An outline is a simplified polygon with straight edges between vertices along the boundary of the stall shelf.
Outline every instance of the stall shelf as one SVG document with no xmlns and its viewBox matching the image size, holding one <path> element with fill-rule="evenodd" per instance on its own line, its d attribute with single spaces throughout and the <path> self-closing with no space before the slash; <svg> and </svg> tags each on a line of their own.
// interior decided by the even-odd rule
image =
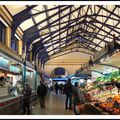
<svg viewBox="0 0 120 120">
<path fill-rule="evenodd" d="M 0 115 L 16 115 L 14 114 L 18 115 L 16 114 L 21 114 L 22 110 L 23 99 L 23 95 L 20 95 L 16 97 L 14 96 L 12 96 L 8 98 L 0 99 Z M 37 96 L 36 92 L 33 92 L 31 96 L 31 104 L 32 104 L 37 100 Z"/>
</svg>

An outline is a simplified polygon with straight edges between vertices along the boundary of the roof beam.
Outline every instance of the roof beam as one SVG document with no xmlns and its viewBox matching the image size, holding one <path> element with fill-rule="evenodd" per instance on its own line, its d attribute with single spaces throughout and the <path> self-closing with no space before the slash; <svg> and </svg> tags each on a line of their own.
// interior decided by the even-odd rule
<svg viewBox="0 0 120 120">
<path fill-rule="evenodd" d="M 11 39 L 14 39 L 15 35 L 15 33 L 20 24 L 26 20 L 32 17 L 31 16 L 30 13 L 29 15 L 30 10 L 34 8 L 35 7 L 37 6 L 35 5 L 33 5 L 29 7 L 24 10 L 13 16 L 12 29 Z"/>
<path fill-rule="evenodd" d="M 59 50 L 60 48 L 60 42 L 61 44 L 60 39 L 61 39 L 60 34 L 59 34 Z M 60 33 L 60 29 L 61 29 L 60 25 L 61 25 L 60 19 L 59 20 L 59 33 Z M 61 17 L 61 13 L 59 11 L 59 18 Z M 58 10 L 60 11 L 60 7 Z"/>
<path fill-rule="evenodd" d="M 78 37 L 80 36 L 84 41 L 87 42 L 88 44 L 91 43 L 91 41 L 89 41 L 89 39 L 87 39 L 79 34 Z M 96 43 L 92 42 L 93 45 L 95 45 L 95 46 L 98 45 L 100 48 L 103 48 L 97 44 Z M 80 40 L 79 38 L 78 38 Z M 88 43 L 88 42 L 90 42 Z"/>
<path fill-rule="evenodd" d="M 99 65 L 107 66 L 115 68 L 120 69 L 120 67 L 108 64 L 99 63 Z"/>
<path fill-rule="evenodd" d="M 111 31 L 113 31 L 117 32 L 119 35 L 119 32 L 114 29 L 113 29 L 107 25 L 105 24 L 113 13 L 116 9 L 116 7 L 113 7 L 115 8 L 111 11 L 109 11 L 110 14 L 109 15 L 104 23 L 102 23 L 99 21 L 95 19 L 94 20 L 102 24 L 102 25 L 101 29 L 104 25 L 107 27 L 111 30 L 109 33 L 109 34 L 106 35 L 103 39 L 104 39 L 109 35 L 110 35 Z M 116 27 L 119 23 L 119 22 L 116 24 Z M 104 8 L 102 6 L 101 5 L 102 9 Z M 103 41 L 99 42 L 100 45 L 101 42 Z M 106 10 L 108 11 L 107 8 Z M 105 10 L 106 9 L 104 9 L 104 10 Z M 115 15 L 115 14 L 114 13 L 114 15 Z M 118 16 L 118 15 L 117 14 L 117 16 Z M 120 18 L 120 17 L 119 16 L 119 18 Z M 93 19 L 93 18 L 92 17 L 92 19 Z"/>
<path fill-rule="evenodd" d="M 74 52 L 81 52 L 86 54 L 90 54 L 84 51 L 71 51 L 71 52 L 68 52 L 61 55 L 59 55 L 55 57 L 53 57 L 49 59 L 53 59 L 58 57 L 63 56 Z M 91 54 L 90 55 L 91 55 Z"/>
<path fill-rule="evenodd" d="M 74 34 L 75 30 L 74 32 L 68 35 L 68 36 L 72 36 L 70 35 Z M 85 43 L 87 41 L 86 39 Z M 93 44 L 95 44 L 94 42 Z M 80 27 L 80 29 L 81 29 L 81 28 Z M 77 30 L 76 29 L 76 31 L 77 31 Z M 76 36 L 75 37 L 76 39 Z M 84 43 L 83 42 L 83 44 L 84 44 Z M 92 47 L 92 49 L 93 49 L 93 48 Z"/>
<path fill-rule="evenodd" d="M 39 25 L 44 22 L 48 19 L 50 19 L 57 15 L 58 14 L 60 13 L 58 12 L 63 12 L 64 10 L 69 9 L 70 6 L 66 6 L 66 7 L 55 13 L 48 17 L 49 18 L 44 19 L 38 23 L 36 24 Z M 51 25 L 56 22 L 54 21 L 49 24 L 50 25 Z M 44 26 L 43 29 L 47 27 L 49 26 Z M 58 19 L 57 18 L 57 20 L 58 20 Z"/>
<path fill-rule="evenodd" d="M 52 39 L 59 35 L 60 34 L 64 33 L 66 30 L 67 29 L 69 29 L 73 27 L 74 26 L 76 25 L 70 26 L 68 25 L 63 27 L 62 26 L 61 30 L 65 29 L 65 30 L 52 37 Z M 43 38 L 41 38 L 41 42 L 42 41 L 45 39 L 46 39 L 52 35 L 59 31 L 60 30 L 55 30 L 57 31 L 52 32 L 47 36 Z M 30 28 L 28 32 L 28 30 L 24 32 L 25 35 L 30 32 L 31 29 Z M 27 38 L 24 37 L 25 40 L 29 40 L 30 41 L 30 38 L 29 37 Z M 35 35 L 31 36 L 34 38 L 34 36 L 36 40 L 37 39 L 36 36 L 36 32 Z M 33 40 L 32 38 L 31 42 L 33 42 Z M 80 21 L 81 23 L 83 22 L 81 21 Z M 78 24 L 80 24 L 79 22 Z M 72 23 L 73 23 L 73 22 L 72 21 Z M 28 47 L 29 47 L 29 46 L 28 45 Z"/>
<path fill-rule="evenodd" d="M 66 45 L 67 46 L 61 47 L 61 49 L 60 50 L 53 54 L 54 55 L 59 52 L 64 51 L 62 50 L 66 50 L 66 48 L 71 46 L 75 44 L 76 44 L 75 41 L 71 43 Z M 79 46 L 75 47 L 78 48 L 86 48 L 83 46 L 84 47 Z M 92 50 L 88 48 L 89 51 L 92 52 L 91 54 L 93 54 L 93 51 L 90 51 Z M 72 49 L 74 48 L 69 48 Z M 56 47 L 56 49 L 57 49 L 57 48 Z"/>
<path fill-rule="evenodd" d="M 63 16 L 57 19 L 49 24 L 50 26 L 60 20 L 61 20 L 70 14 L 74 13 L 75 11 L 80 9 L 84 7 L 84 6 L 85 5 L 81 6 L 75 10 L 71 11 L 71 13 L 66 14 Z M 44 27 L 39 30 L 41 31 L 43 29 L 47 28 L 49 26 L 47 25 L 45 26 Z M 57 14 L 54 15 L 60 14 L 58 13 L 64 11 L 65 10 L 61 10 L 57 12 Z M 69 7 L 71 6 L 67 7 L 67 9 L 71 8 Z M 51 15 L 50 18 L 47 19 L 53 18 L 52 17 Z M 42 22 L 42 21 L 41 20 L 41 22 Z"/>
<path fill-rule="evenodd" d="M 69 14 L 68 22 L 67 26 L 68 25 L 70 24 L 71 14 Z M 69 13 L 71 13 L 72 9 L 72 7 L 69 8 Z M 69 28 L 67 31 L 66 41 L 67 40 L 68 32 Z"/>
<path fill-rule="evenodd" d="M 86 35 L 88 34 L 91 38 L 92 34 L 94 37 L 92 38 L 96 38 L 103 41 L 103 42 L 108 43 L 108 41 L 106 41 L 97 36 L 95 36 L 99 34 L 96 34 L 96 35 L 94 33 L 90 33 L 87 31 L 83 29 L 82 30 L 81 28 L 82 32 L 86 33 L 83 35 L 87 34 Z M 100 44 L 96 44 L 97 46 L 102 47 L 98 45 Z M 93 43 L 95 42 L 91 42 L 91 44 Z M 88 38 L 88 40 L 89 40 L 89 39 Z"/>
<path fill-rule="evenodd" d="M 111 14 L 115 16 L 120 19 L 120 16 L 116 14 L 115 14 L 113 10 L 111 11 L 107 9 L 100 5 L 97 5 L 98 7 Z M 115 6 L 118 7 L 120 6 Z"/>
<path fill-rule="evenodd" d="M 58 5 L 60 6 L 53 7 L 53 8 L 41 11 L 40 11 L 37 13 L 31 15 L 34 17 L 41 14 L 45 12 L 47 12 L 57 9 L 67 6 L 65 5 Z M 35 10 L 34 8 L 33 10 Z"/>
<path fill-rule="evenodd" d="M 47 11 L 46 13 L 47 9 L 47 7 L 48 6 L 44 5 L 45 12 L 46 14 L 46 18 L 48 18 L 49 18 L 49 15 Z M 50 23 L 49 19 L 47 19 L 47 22 L 49 26 L 48 28 L 50 33 L 51 33 L 51 29 L 49 23 L 50 25 Z M 53 45 L 52 35 L 51 34 L 50 38 Z M 54 48 L 54 46 L 52 45 L 53 50 Z"/>
<path fill-rule="evenodd" d="M 111 30 L 112 30 L 117 33 L 119 34 L 120 33 L 116 30 L 110 27 L 111 26 L 105 23 L 109 20 L 109 16 L 106 20 L 107 21 L 103 23 L 98 20 L 91 17 L 91 19 L 92 19 L 98 23 L 100 23 L 104 28 L 104 26 L 110 29 Z M 118 21 L 118 23 L 119 23 L 119 22 Z M 102 27 L 101 26 L 101 28 L 102 28 Z"/>
<path fill-rule="evenodd" d="M 63 52 L 70 51 L 71 49 L 77 52 L 81 52 L 80 51 L 82 52 L 93 56 L 95 54 L 87 52 L 86 51 L 78 50 L 78 47 L 74 47 L 72 48 L 66 49 L 59 51 L 59 50 L 54 54 L 52 54 L 52 56 Z M 80 48 L 82 48 L 81 46 Z M 77 50 L 74 50 L 75 49 Z"/>
<path fill-rule="evenodd" d="M 110 33 L 106 31 L 100 27 L 96 26 L 90 22 L 88 23 L 91 24 L 93 26 L 106 33 L 113 37 L 114 36 Z M 107 42 L 107 41 L 106 40 L 106 42 Z"/>
<path fill-rule="evenodd" d="M 91 5 L 90 10 L 91 10 L 91 15 L 94 14 L 94 12 L 96 12 L 96 11 L 93 12 L 92 10 L 92 8 L 91 8 L 92 6 Z M 100 13 L 101 9 L 98 10 L 98 12 L 97 12 L 98 15 Z M 86 30 L 88 30 L 88 25 L 87 26 Z M 95 16 L 95 20 L 97 18 L 97 16 Z M 95 5 L 94 5 L 94 10 L 95 10 Z M 92 39 L 93 42 L 94 38 Z M 91 36 L 89 37 L 89 40 Z M 88 23 L 88 24 L 90 24 Z M 91 42 L 91 43 L 93 43 Z M 90 44 L 89 45 L 90 46 Z M 94 23 L 93 23 L 94 24 Z M 90 27 L 89 28 L 90 28 Z M 95 28 L 96 29 L 96 28 Z M 95 30 L 94 30 L 95 31 Z M 97 37 L 97 36 L 96 36 Z M 97 45 L 98 46 L 98 45 Z M 94 49 L 95 49 L 95 48 Z"/>
</svg>

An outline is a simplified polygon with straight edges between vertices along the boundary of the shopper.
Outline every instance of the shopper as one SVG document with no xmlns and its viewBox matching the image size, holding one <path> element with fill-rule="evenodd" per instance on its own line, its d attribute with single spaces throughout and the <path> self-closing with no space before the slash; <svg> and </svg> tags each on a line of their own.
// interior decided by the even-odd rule
<svg viewBox="0 0 120 120">
<path fill-rule="evenodd" d="M 74 95 L 73 105 L 74 103 L 74 113 L 77 114 L 78 114 L 76 111 L 75 106 L 78 106 L 80 104 L 84 104 L 85 102 L 84 95 L 78 84 L 78 82 L 75 82 L 74 92 L 73 97 Z"/>
<path fill-rule="evenodd" d="M 32 90 L 28 83 L 27 82 L 24 86 L 23 93 L 23 114 L 28 114 L 29 116 L 30 112 L 30 99 L 32 92 Z"/>
<path fill-rule="evenodd" d="M 63 84 L 61 83 L 59 87 L 61 95 L 63 92 Z"/>
<path fill-rule="evenodd" d="M 11 94 L 12 92 L 13 87 L 12 82 L 9 82 L 8 87 L 8 93 Z"/>
<path fill-rule="evenodd" d="M 56 94 L 57 96 L 59 89 L 59 85 L 56 81 L 55 87 L 54 85 Z"/>
<path fill-rule="evenodd" d="M 66 99 L 65 108 L 68 109 L 68 101 L 69 103 L 69 108 L 71 111 L 72 107 L 72 101 L 73 89 L 73 85 L 71 83 L 71 79 L 69 77 L 67 84 L 65 84 L 64 89 L 66 95 Z"/>
<path fill-rule="evenodd" d="M 39 98 L 41 108 L 45 108 L 46 107 L 45 104 L 45 98 L 47 93 L 47 89 L 46 85 L 45 85 L 43 80 L 39 82 L 41 83 L 40 84 L 37 89 L 37 93 Z"/>
</svg>

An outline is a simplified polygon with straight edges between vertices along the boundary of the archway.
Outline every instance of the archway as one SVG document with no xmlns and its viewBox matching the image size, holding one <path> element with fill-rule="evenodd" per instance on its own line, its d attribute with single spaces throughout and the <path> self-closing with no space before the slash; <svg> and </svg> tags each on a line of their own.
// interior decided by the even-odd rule
<svg viewBox="0 0 120 120">
<path fill-rule="evenodd" d="M 51 76 L 54 77 L 66 77 L 68 75 L 68 71 L 64 68 L 62 67 L 58 67 L 56 68 L 51 72 Z"/>
</svg>

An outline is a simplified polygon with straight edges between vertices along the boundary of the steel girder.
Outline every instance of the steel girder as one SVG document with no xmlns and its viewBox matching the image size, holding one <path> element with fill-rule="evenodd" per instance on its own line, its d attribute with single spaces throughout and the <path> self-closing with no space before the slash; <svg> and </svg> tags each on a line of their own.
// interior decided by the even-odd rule
<svg viewBox="0 0 120 120">
<path fill-rule="evenodd" d="M 120 67 L 108 64 L 100 63 L 98 64 L 100 65 L 107 66 L 115 68 L 120 69 Z"/>
<path fill-rule="evenodd" d="M 30 11 L 36 6 L 31 6 L 26 9 L 18 14 L 14 16 L 13 26 L 12 30 L 12 38 L 14 37 L 15 31 L 20 24 L 24 21 L 30 18 L 42 13 L 46 13 L 46 18 L 36 24 L 25 31 L 24 32 L 23 41 L 27 43 L 27 47 L 28 49 L 31 44 L 35 47 L 33 47 L 33 52 L 36 57 L 37 52 L 43 51 L 46 50 L 52 46 L 53 48 L 54 49 L 49 51 L 45 54 L 49 54 L 49 52 L 57 50 L 58 48 L 58 47 L 54 47 L 54 45 L 59 44 L 59 51 L 53 53 L 53 54 L 57 54 L 63 47 L 60 47 L 65 44 L 66 47 L 68 43 L 69 43 L 76 40 L 79 40 L 79 43 L 77 44 L 81 44 L 81 46 L 92 51 L 97 52 L 96 47 L 102 48 L 99 44 L 102 42 L 107 43 L 109 42 L 104 39 L 108 36 L 108 38 L 113 39 L 113 34 L 111 33 L 112 31 L 116 33 L 117 34 L 119 34 L 119 30 L 118 32 L 116 29 L 120 29 L 119 27 L 117 27 L 119 24 L 119 18 L 120 18 L 119 14 L 114 13 L 114 10 L 115 12 L 116 8 L 120 8 L 120 6 L 115 6 L 112 11 L 111 11 L 103 6 L 98 5 L 94 6 L 94 9 L 98 8 L 97 11 L 92 11 L 92 7 L 90 6 L 89 6 L 84 10 L 85 5 L 81 5 L 77 8 L 76 8 L 73 6 L 58 6 L 48 9 L 45 6 L 45 10 L 39 12 L 34 14 L 29 15 Z M 117 21 L 118 23 L 114 26 L 107 24 L 108 19 L 111 19 Z M 47 20 L 47 25 L 44 26 L 38 30 L 38 29 L 35 28 L 42 23 L 46 22 Z M 99 14 L 99 12 L 102 10 L 106 11 L 109 15 L 107 16 Z M 49 29 L 49 33 L 46 33 L 40 36 L 40 32 L 47 29 Z M 107 18 L 104 23 L 100 21 L 97 17 Z M 49 11 L 54 10 L 56 10 L 54 9 L 59 10 L 53 14 L 49 16 Z M 39 42 L 36 43 L 40 45 L 41 46 L 35 45 L 33 43 L 36 39 L 40 38 Z M 92 29 L 93 33 L 94 33 L 94 29 L 96 29 L 98 30 L 95 34 L 90 33 L 88 29 Z M 57 26 L 60 28 L 59 29 L 52 31 L 51 28 Z M 56 16 L 56 15 L 60 16 L 56 19 L 57 20 L 51 21 L 52 18 Z M 94 42 L 93 43 L 94 39 L 98 39 L 100 42 L 98 44 Z M 67 33 L 65 37 L 62 37 L 61 34 L 62 34 L 67 31 Z M 110 32 L 107 32 L 103 27 L 109 28 Z M 49 43 L 52 42 L 52 44 L 45 47 L 44 44 L 48 44 Z M 67 14 L 63 14 L 65 10 L 69 10 Z M 68 18 L 67 21 L 63 21 L 62 23 L 63 18 L 67 18 L 66 17 Z M 108 35 L 104 35 L 100 34 L 101 31 Z M 77 12 L 77 17 L 74 16 L 74 14 L 72 13 Z M 86 18 L 91 19 L 91 21 L 86 21 L 85 22 Z M 75 19 L 71 19 L 71 15 L 75 17 L 73 18 Z M 58 36 L 60 37 L 56 39 L 54 38 Z M 104 38 L 100 38 L 100 36 L 104 36 Z M 82 14 L 81 12 L 82 11 L 86 14 Z M 112 15 L 116 17 L 115 18 L 111 17 Z M 91 15 L 88 15 L 88 10 L 89 12 Z M 68 25 L 64 26 L 64 24 L 65 23 Z M 100 26 L 95 25 L 97 24 L 100 24 Z M 93 49 L 90 45 L 94 46 Z M 60 26 L 63 24 L 63 27 Z M 79 19 L 83 19 L 82 21 Z M 114 28 L 115 26 L 116 28 L 115 30 Z M 119 41 L 119 37 L 117 40 Z M 74 9 L 74 10 L 72 9 L 73 7 Z M 76 29 L 77 26 L 77 31 Z M 81 41 L 83 40 L 84 42 Z M 90 12 L 91 9 L 91 13 Z M 24 13 L 24 17 L 23 15 Z M 20 21 L 19 19 L 20 17 Z"/>
<path fill-rule="evenodd" d="M 31 6 L 22 11 L 14 16 L 13 15 L 12 29 L 11 39 L 14 39 L 15 33 L 20 24 L 26 20 L 32 17 L 31 16 L 29 13 L 30 10 L 32 9 L 37 5 L 32 5 L 34 6 Z"/>
</svg>

